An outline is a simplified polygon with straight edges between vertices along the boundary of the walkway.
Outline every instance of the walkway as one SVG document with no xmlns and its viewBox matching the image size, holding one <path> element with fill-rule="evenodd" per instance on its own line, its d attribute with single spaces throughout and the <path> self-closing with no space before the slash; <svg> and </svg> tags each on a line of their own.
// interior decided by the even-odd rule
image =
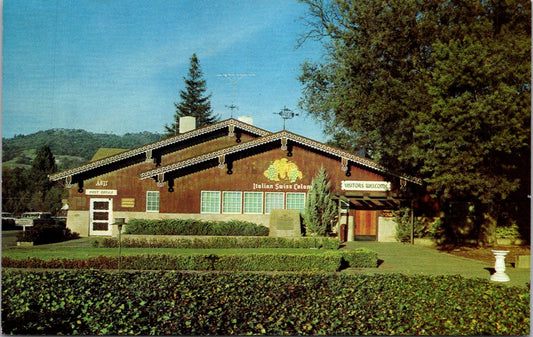
<svg viewBox="0 0 533 337">
<path fill-rule="evenodd" d="M 468 278 L 480 278 L 489 280 L 495 264 L 490 264 L 482 261 L 455 256 L 435 249 L 421 246 L 401 243 L 386 243 L 362 241 L 347 242 L 345 249 L 354 249 L 359 247 L 363 247 L 371 249 L 377 252 L 380 265 L 376 268 L 349 270 L 346 272 L 365 273 L 363 274 L 384 273 L 422 274 L 439 275 L 447 274 L 452 275 L 458 274 Z M 507 260 L 507 266 L 506 273 L 512 280 L 501 284 L 512 286 L 525 286 L 527 282 L 530 282 L 530 269 L 519 269 L 510 267 Z"/>
</svg>

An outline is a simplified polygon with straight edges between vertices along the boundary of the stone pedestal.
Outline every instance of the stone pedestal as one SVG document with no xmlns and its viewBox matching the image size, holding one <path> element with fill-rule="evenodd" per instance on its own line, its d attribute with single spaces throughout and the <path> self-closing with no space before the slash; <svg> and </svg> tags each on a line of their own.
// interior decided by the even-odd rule
<svg viewBox="0 0 533 337">
<path fill-rule="evenodd" d="M 505 257 L 509 252 L 510 251 L 500 250 L 492 250 L 492 251 L 495 256 L 495 271 L 496 271 L 490 278 L 491 281 L 502 282 L 506 282 L 510 281 L 510 280 L 509 276 L 505 273 L 506 266 L 505 268 Z"/>
</svg>

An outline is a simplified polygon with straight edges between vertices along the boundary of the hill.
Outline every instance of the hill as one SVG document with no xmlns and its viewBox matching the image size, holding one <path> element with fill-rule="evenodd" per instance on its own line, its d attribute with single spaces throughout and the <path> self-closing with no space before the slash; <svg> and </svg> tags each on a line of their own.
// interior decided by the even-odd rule
<svg viewBox="0 0 533 337">
<path fill-rule="evenodd" d="M 94 133 L 79 129 L 52 129 L 44 131 L 40 131 L 36 133 L 28 135 L 18 135 L 13 138 L 2 138 L 2 167 L 27 167 L 31 166 L 36 150 L 45 145 L 50 147 L 60 170 L 62 170 L 83 164 L 89 161 L 99 148 L 113 148 L 130 149 L 160 140 L 163 137 L 159 134 L 148 132 L 132 133 L 128 133 L 122 136 L 111 134 Z"/>
</svg>

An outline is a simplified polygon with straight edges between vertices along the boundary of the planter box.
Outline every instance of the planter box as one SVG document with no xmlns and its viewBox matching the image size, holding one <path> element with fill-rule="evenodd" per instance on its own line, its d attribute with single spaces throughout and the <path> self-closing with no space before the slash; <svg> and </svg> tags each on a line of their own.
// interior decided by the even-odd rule
<svg viewBox="0 0 533 337">
<path fill-rule="evenodd" d="M 515 268 L 519 268 L 530 269 L 531 261 L 531 257 L 528 255 L 517 255 L 516 258 Z"/>
<path fill-rule="evenodd" d="M 33 242 L 17 241 L 17 246 L 22 248 L 27 247 L 33 247 L 34 243 Z"/>
<path fill-rule="evenodd" d="M 512 245 L 525 245 L 528 243 L 524 240 L 520 239 L 509 239 L 497 238 L 497 245 L 507 246 Z"/>
<path fill-rule="evenodd" d="M 433 239 L 429 238 L 414 238 L 414 244 L 426 247 L 434 247 L 436 246 L 436 242 Z"/>
</svg>

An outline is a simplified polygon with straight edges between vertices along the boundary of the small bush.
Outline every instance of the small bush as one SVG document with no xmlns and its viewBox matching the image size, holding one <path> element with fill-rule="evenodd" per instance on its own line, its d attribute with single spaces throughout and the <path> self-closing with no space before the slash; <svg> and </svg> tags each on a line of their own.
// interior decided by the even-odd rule
<svg viewBox="0 0 533 337">
<path fill-rule="evenodd" d="M 12 219 L 2 219 L 2 230 L 16 230 L 20 228 L 21 227 L 17 227 L 14 220 Z"/>
<path fill-rule="evenodd" d="M 255 224 L 250 222 L 233 220 L 231 221 L 206 221 L 194 220 L 172 219 L 151 220 L 143 219 L 131 219 L 125 228 L 125 234 L 150 235 L 188 235 L 211 236 L 267 236 L 269 232 L 267 227 Z"/>
<path fill-rule="evenodd" d="M 343 257 L 348 263 L 349 267 L 356 268 L 376 268 L 378 265 L 378 261 L 377 252 L 366 248 L 358 248 L 353 251 L 343 251 Z"/>
<path fill-rule="evenodd" d="M 32 227 L 28 227 L 25 231 L 22 231 L 17 234 L 17 240 L 20 241 L 32 242 L 36 245 L 53 243 L 76 239 L 80 237 L 78 233 L 73 233 L 70 229 L 65 227 L 61 225 L 54 225 L 45 224 L 41 225 L 37 225 Z"/>
<path fill-rule="evenodd" d="M 396 238 L 401 242 L 410 242 L 411 230 L 412 227 L 411 222 L 411 212 L 409 208 L 404 208 L 393 212 L 396 224 Z M 414 238 L 419 238 L 423 237 L 427 234 L 428 230 L 423 222 L 419 218 L 415 217 L 414 226 Z"/>
<path fill-rule="evenodd" d="M 239 248 L 309 248 L 338 249 L 340 242 L 338 238 L 324 237 L 307 237 L 295 238 L 273 237 L 211 237 L 199 238 L 195 237 L 191 238 L 175 237 L 130 237 L 126 236 L 122 238 L 121 246 L 128 248 L 183 248 L 206 249 Z M 104 238 L 101 242 L 101 247 L 111 248 L 118 247 L 118 238 Z"/>
<path fill-rule="evenodd" d="M 518 225 L 514 224 L 507 226 L 497 226 L 496 229 L 496 236 L 497 238 L 506 239 L 516 239 L 521 238 L 519 231 Z"/>
</svg>

